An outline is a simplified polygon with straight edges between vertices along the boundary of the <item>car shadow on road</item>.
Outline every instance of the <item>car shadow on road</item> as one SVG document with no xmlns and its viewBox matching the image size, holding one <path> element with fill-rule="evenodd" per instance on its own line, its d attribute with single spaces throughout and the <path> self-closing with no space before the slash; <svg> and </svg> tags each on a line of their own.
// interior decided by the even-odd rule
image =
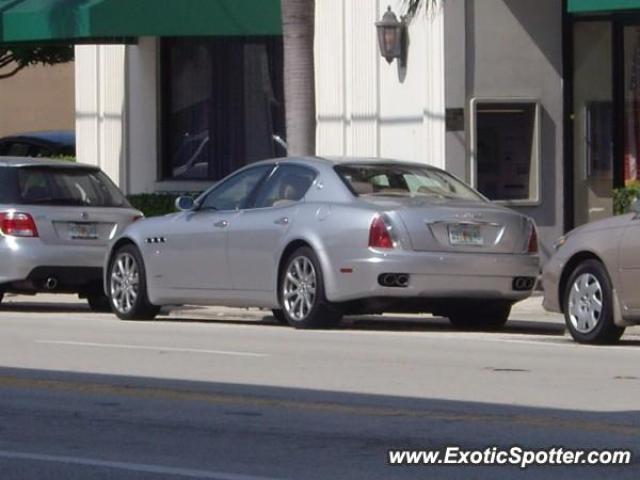
<svg viewBox="0 0 640 480">
<path fill-rule="evenodd" d="M 383 316 L 348 316 L 334 329 L 339 330 L 393 332 L 459 332 L 460 330 L 453 328 L 446 318 L 426 316 L 424 317 L 393 315 Z M 188 310 L 159 317 L 162 322 L 191 323 L 215 323 L 233 325 L 261 326 L 279 328 L 292 328 L 279 322 L 271 315 L 261 315 L 254 313 L 242 313 L 241 309 L 238 314 L 232 313 L 210 317 L 190 315 Z M 508 322 L 505 327 L 493 333 L 505 334 L 559 336 L 563 336 L 565 332 L 565 326 L 559 322 L 532 321 L 513 319 Z"/>
<path fill-rule="evenodd" d="M 91 311 L 86 302 L 80 301 L 77 303 L 54 303 L 32 302 L 3 302 L 0 306 L 0 312 L 27 313 L 90 313 Z"/>
</svg>

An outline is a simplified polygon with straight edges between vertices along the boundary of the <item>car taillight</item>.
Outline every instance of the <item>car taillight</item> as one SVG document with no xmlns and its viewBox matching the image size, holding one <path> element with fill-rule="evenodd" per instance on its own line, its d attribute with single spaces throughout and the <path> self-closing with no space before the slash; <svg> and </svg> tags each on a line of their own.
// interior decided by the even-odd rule
<svg viewBox="0 0 640 480">
<path fill-rule="evenodd" d="M 0 213 L 0 231 L 7 236 L 29 238 L 33 238 L 38 237 L 38 233 L 34 219 L 30 214 L 19 212 L 8 212 L 6 213 Z"/>
<path fill-rule="evenodd" d="M 538 253 L 539 249 L 537 233 L 535 225 L 531 222 L 529 236 L 527 248 L 527 253 Z"/>
<path fill-rule="evenodd" d="M 382 216 L 376 216 L 373 221 L 370 228 L 369 243 L 369 247 L 384 249 L 394 249 L 394 243 L 386 223 Z"/>
</svg>

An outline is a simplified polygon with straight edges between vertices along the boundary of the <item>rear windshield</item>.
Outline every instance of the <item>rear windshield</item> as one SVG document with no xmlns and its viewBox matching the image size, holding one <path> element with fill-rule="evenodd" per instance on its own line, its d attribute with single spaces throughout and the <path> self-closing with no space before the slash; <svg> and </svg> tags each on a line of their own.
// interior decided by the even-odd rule
<svg viewBox="0 0 640 480">
<path fill-rule="evenodd" d="M 443 171 L 430 168 L 411 165 L 383 164 L 345 164 L 336 166 L 335 170 L 356 196 L 362 197 L 371 196 L 378 196 L 456 199 L 479 201 L 486 201 L 483 197 L 473 189 L 449 174 Z"/>
<path fill-rule="evenodd" d="M 126 198 L 107 176 L 99 170 L 75 168 L 30 167 L 18 168 L 17 181 L 17 199 L 12 203 L 35 205 L 130 208 L 129 204 Z"/>
</svg>

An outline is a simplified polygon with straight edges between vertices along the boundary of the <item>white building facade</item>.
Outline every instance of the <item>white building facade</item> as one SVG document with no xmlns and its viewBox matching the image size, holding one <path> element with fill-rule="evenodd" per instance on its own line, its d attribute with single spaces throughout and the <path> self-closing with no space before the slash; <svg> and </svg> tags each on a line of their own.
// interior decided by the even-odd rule
<svg viewBox="0 0 640 480">
<path fill-rule="evenodd" d="M 442 167 L 480 188 L 488 197 L 532 216 L 538 223 L 546 252 L 565 227 L 564 214 L 562 0 L 447 0 L 427 14 L 420 13 L 408 23 L 407 64 L 389 63 L 379 53 L 375 24 L 390 6 L 400 16 L 402 0 L 316 0 L 316 48 L 317 154 L 398 158 Z M 126 45 L 76 46 L 76 91 L 78 159 L 82 162 L 100 165 L 129 194 L 161 192 L 201 191 L 234 168 L 256 160 L 285 154 L 270 138 L 274 135 L 284 136 L 280 36 L 233 39 L 198 37 L 192 41 L 143 36 Z M 238 69 L 243 74 L 227 82 L 220 75 L 233 76 Z M 237 53 L 227 58 L 225 48 Z M 208 85 L 209 93 L 199 93 Z"/>
</svg>

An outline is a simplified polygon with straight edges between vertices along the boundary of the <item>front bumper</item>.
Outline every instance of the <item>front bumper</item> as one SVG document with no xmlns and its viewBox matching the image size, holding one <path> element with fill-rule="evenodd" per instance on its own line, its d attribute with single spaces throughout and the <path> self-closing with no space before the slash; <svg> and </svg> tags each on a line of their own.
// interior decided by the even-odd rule
<svg viewBox="0 0 640 480">
<path fill-rule="evenodd" d="M 102 270 L 103 262 L 107 247 L 101 246 L 72 246 L 50 245 L 43 243 L 39 238 L 24 238 L 0 237 L 0 285 L 14 283 L 28 280 L 34 271 L 44 268 L 54 269 L 58 267 L 79 270 L 88 269 L 93 272 L 97 269 Z M 87 279 L 88 283 L 95 280 L 92 275 L 92 279 Z M 78 283 L 82 283 L 80 278 Z"/>
<path fill-rule="evenodd" d="M 370 298 L 415 298 L 436 300 L 445 299 L 491 299 L 516 302 L 531 296 L 532 290 L 518 291 L 514 289 L 514 279 L 518 277 L 536 278 L 539 274 L 539 258 L 534 255 L 437 253 L 405 251 L 400 251 L 389 253 L 370 250 L 367 256 L 350 260 L 338 260 L 338 264 L 329 266 L 332 273 L 327 282 L 326 294 L 329 301 L 336 302 L 345 302 Z M 404 273 L 410 276 L 409 282 L 406 288 L 394 288 L 381 286 L 378 280 L 380 275 L 386 273 Z"/>
</svg>

